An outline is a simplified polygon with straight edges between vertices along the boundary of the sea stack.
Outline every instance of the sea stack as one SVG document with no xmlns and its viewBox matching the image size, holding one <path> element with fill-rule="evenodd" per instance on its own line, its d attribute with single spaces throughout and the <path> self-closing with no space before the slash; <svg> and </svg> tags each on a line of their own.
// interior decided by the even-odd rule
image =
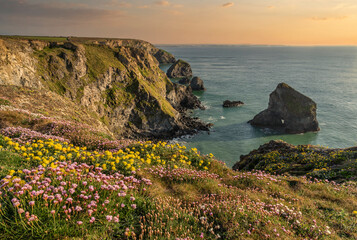
<svg viewBox="0 0 357 240">
<path fill-rule="evenodd" d="M 201 91 L 205 90 L 203 80 L 201 78 L 197 77 L 193 77 L 193 78 L 190 83 L 190 85 L 192 89 L 192 90 L 197 91 Z"/>
<path fill-rule="evenodd" d="M 287 133 L 303 133 L 313 131 L 319 131 L 319 125 L 316 116 L 316 104 L 313 100 L 297 91 L 285 83 L 280 83 L 274 91 L 270 95 L 268 108 L 256 115 L 253 119 L 249 121 L 250 125 L 280 129 Z"/>
<path fill-rule="evenodd" d="M 167 76 L 171 78 L 177 78 L 192 77 L 192 70 L 190 64 L 180 59 L 179 59 L 169 68 L 167 72 Z"/>
</svg>

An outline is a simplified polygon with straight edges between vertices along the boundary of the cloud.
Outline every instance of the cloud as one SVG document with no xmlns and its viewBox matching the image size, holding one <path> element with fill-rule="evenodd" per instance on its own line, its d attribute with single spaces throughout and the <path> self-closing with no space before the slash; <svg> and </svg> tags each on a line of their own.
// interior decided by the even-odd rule
<svg viewBox="0 0 357 240">
<path fill-rule="evenodd" d="M 20 21 L 28 18 L 37 20 L 42 19 L 48 19 L 66 21 L 73 21 L 80 22 L 95 21 L 103 19 L 115 18 L 119 17 L 123 15 L 121 11 L 115 10 L 108 10 L 90 7 L 84 4 L 61 4 L 52 2 L 50 3 L 32 3 L 26 0 L 0 0 L 0 14 L 3 17 L 7 17 L 18 18 L 18 21 Z"/>
<path fill-rule="evenodd" d="M 160 0 L 162 1 L 156 1 L 155 4 L 161 6 L 169 6 L 170 4 L 171 3 L 165 0 Z"/>
<path fill-rule="evenodd" d="M 115 0 L 111 0 L 105 3 L 104 4 L 104 5 L 112 7 L 124 8 L 128 8 L 132 7 L 132 4 L 128 3 L 129 2 Z"/>
<path fill-rule="evenodd" d="M 277 7 L 270 5 L 272 6 L 267 6 L 267 9 L 275 9 Z"/>
<path fill-rule="evenodd" d="M 315 17 L 308 18 L 311 20 L 316 21 L 323 21 L 338 20 L 344 20 L 348 18 L 348 16 L 344 16 L 328 17 L 319 17 L 315 16 Z"/>
<path fill-rule="evenodd" d="M 223 4 L 222 7 L 225 8 L 233 7 L 234 5 L 234 3 L 233 2 L 230 2 Z"/>
<path fill-rule="evenodd" d="M 147 9 L 151 7 L 147 5 L 146 5 L 141 5 L 137 7 L 140 9 Z"/>
</svg>

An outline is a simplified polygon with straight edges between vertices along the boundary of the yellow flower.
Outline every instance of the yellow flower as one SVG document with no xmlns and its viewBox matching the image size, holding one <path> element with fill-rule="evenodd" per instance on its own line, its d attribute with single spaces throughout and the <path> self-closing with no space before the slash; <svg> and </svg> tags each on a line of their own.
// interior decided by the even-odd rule
<svg viewBox="0 0 357 240">
<path fill-rule="evenodd" d="M 177 169 L 179 167 L 176 165 L 174 165 L 174 169 Z"/>
<path fill-rule="evenodd" d="M 10 174 L 12 176 L 15 172 L 15 170 L 10 170 L 9 172 L 9 176 Z"/>
<path fill-rule="evenodd" d="M 355 216 L 357 216 L 357 211 L 353 211 L 352 214 Z"/>
</svg>

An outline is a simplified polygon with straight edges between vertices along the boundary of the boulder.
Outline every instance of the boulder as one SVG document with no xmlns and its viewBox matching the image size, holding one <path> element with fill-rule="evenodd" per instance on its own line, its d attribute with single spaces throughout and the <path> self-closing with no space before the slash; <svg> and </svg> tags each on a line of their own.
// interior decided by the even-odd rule
<svg viewBox="0 0 357 240">
<path fill-rule="evenodd" d="M 167 76 L 171 78 L 178 78 L 191 77 L 192 75 L 192 70 L 190 64 L 180 59 L 181 60 L 176 61 L 168 70 L 167 72 Z"/>
<path fill-rule="evenodd" d="M 319 131 L 319 125 L 316 116 L 316 103 L 311 99 L 295 90 L 286 83 L 280 83 L 274 91 L 270 95 L 268 108 L 256 115 L 253 119 L 249 121 L 250 125 L 272 128 L 277 128 L 282 130 L 287 133 L 303 133 L 311 131 Z"/>
<path fill-rule="evenodd" d="M 167 52 L 167 51 L 161 49 L 157 49 L 159 50 L 154 54 L 153 54 L 155 58 L 159 61 L 160 64 L 164 64 L 175 63 L 176 59 L 175 58 L 172 54 Z"/>
<path fill-rule="evenodd" d="M 223 107 L 227 108 L 232 107 L 238 107 L 243 105 L 245 104 L 241 101 L 235 101 L 225 100 L 223 103 Z"/>
<path fill-rule="evenodd" d="M 180 85 L 181 84 L 190 84 L 191 80 L 189 77 L 185 77 L 179 80 Z"/>
<path fill-rule="evenodd" d="M 202 79 L 198 77 L 195 77 L 191 80 L 190 85 L 192 89 L 192 90 L 197 91 L 205 90 L 203 81 Z"/>
</svg>

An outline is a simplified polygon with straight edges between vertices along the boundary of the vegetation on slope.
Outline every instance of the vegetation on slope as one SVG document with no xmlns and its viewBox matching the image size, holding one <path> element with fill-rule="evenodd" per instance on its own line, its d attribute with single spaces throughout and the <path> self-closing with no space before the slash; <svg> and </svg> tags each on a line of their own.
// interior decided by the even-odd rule
<svg viewBox="0 0 357 240">
<path fill-rule="evenodd" d="M 233 168 L 240 170 L 262 170 L 269 173 L 276 174 L 288 174 L 300 176 L 304 175 L 320 179 L 325 179 L 337 181 L 341 181 L 356 180 L 357 172 L 357 148 L 339 149 L 332 149 L 310 145 L 301 145 L 295 146 L 282 141 L 271 141 L 271 142 L 261 146 L 258 150 L 254 150 L 250 154 L 241 157 L 241 161 L 236 164 Z"/>
<path fill-rule="evenodd" d="M 162 142 L 140 142 L 118 147 L 110 151 L 96 150 L 89 150 L 85 147 L 79 147 L 63 141 L 54 136 L 33 133 L 34 136 L 27 141 L 19 141 L 20 138 L 0 136 L 0 162 L 3 167 L 0 172 L 2 178 L 0 190 L 0 237 L 8 239 L 65 238 L 72 237 L 90 239 L 269 239 L 349 239 L 357 237 L 357 192 L 355 183 L 341 184 L 302 177 L 277 176 L 262 172 L 234 172 L 214 159 L 212 155 L 204 156 L 198 153 L 196 149 L 187 150 L 184 146 Z"/>
</svg>

